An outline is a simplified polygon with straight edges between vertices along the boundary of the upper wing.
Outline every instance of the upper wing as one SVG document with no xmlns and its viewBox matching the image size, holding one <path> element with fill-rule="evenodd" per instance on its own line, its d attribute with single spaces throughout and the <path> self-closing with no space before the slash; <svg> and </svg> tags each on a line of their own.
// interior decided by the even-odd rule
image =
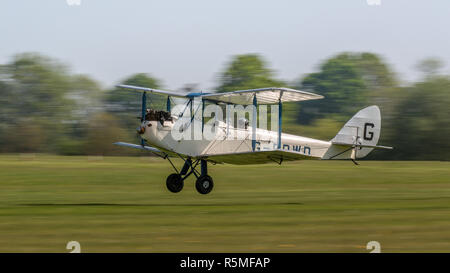
<svg viewBox="0 0 450 273">
<path fill-rule="evenodd" d="M 307 159 L 312 159 L 313 157 L 305 155 L 301 153 L 293 151 L 279 150 L 272 150 L 268 151 L 264 151 L 246 152 L 223 154 L 214 154 L 202 156 L 201 158 L 214 163 L 224 163 L 240 165 L 257 164 L 262 164 L 271 162 L 275 162 L 280 164 L 284 161 L 293 161 Z"/>
<path fill-rule="evenodd" d="M 149 88 L 136 86 L 130 85 L 117 85 L 117 87 L 128 89 L 136 90 L 137 91 L 153 93 L 171 96 L 183 98 L 188 97 L 188 94 L 182 94 L 177 92 L 171 91 L 167 91 Z"/>
<path fill-rule="evenodd" d="M 149 88 L 129 85 L 118 85 L 117 87 L 139 91 L 159 94 L 183 98 L 189 98 L 200 97 L 212 101 L 236 104 L 247 105 L 252 104 L 255 95 L 258 103 L 259 104 L 273 104 L 278 103 L 281 99 L 281 102 L 302 101 L 307 100 L 322 99 L 323 96 L 308 92 L 296 90 L 288 88 L 279 87 L 275 87 L 256 89 L 242 90 L 220 93 L 194 93 L 184 94 L 172 91 L 168 91 Z"/>
<path fill-rule="evenodd" d="M 320 99 L 324 97 L 313 93 L 286 88 L 271 87 L 269 88 L 253 89 L 228 92 L 220 93 L 215 93 L 205 94 L 201 95 L 201 97 L 212 101 L 229 103 L 234 104 L 248 105 L 253 103 L 254 96 L 256 96 L 257 102 L 259 104 L 273 104 L 278 103 L 280 99 L 282 103 L 283 102 L 287 102 Z"/>
</svg>

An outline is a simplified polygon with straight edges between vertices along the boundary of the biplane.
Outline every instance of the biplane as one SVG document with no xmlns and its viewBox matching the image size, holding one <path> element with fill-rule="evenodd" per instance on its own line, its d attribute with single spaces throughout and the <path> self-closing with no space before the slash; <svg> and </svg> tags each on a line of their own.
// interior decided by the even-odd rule
<svg viewBox="0 0 450 273">
<path fill-rule="evenodd" d="M 374 149 L 393 149 L 390 147 L 377 145 L 380 136 L 381 122 L 381 116 L 378 106 L 370 106 L 359 111 L 346 123 L 333 139 L 327 141 L 289 134 L 282 133 L 282 105 L 286 102 L 291 102 L 322 99 L 321 95 L 292 89 L 275 87 L 219 93 L 184 93 L 127 85 L 119 85 L 120 88 L 142 92 L 141 115 L 140 119 L 141 123 L 137 130 L 141 140 L 140 144 L 118 142 L 113 144 L 146 151 L 169 161 L 175 172 L 169 175 L 166 180 L 167 189 L 175 194 L 183 189 L 185 180 L 192 175 L 196 176 L 195 188 L 201 194 L 209 194 L 214 186 L 213 179 L 208 174 L 208 164 L 260 164 L 275 162 L 281 165 L 281 162 L 311 159 L 331 160 L 336 159 L 348 159 L 358 164 L 356 160 L 364 157 Z M 277 106 L 277 112 L 271 112 L 272 123 L 277 125 L 275 130 L 270 130 L 258 127 L 257 109 L 263 105 Z M 206 124 L 204 113 L 206 103 L 225 108 L 226 116 L 225 120 L 209 120 Z M 252 106 L 251 121 L 244 119 L 230 121 L 234 114 L 229 112 L 230 107 L 235 105 Z M 147 109 L 147 97 L 150 93 L 167 97 L 166 110 Z M 212 133 L 209 138 L 180 138 L 174 137 L 173 131 L 195 133 L 207 131 Z M 176 99 L 181 100 L 182 110 L 177 112 L 172 111 L 172 101 Z M 182 159 L 185 163 L 179 170 L 170 159 L 175 157 Z M 237 133 L 242 137 L 236 138 Z M 194 120 L 201 121 L 194 124 Z"/>
</svg>

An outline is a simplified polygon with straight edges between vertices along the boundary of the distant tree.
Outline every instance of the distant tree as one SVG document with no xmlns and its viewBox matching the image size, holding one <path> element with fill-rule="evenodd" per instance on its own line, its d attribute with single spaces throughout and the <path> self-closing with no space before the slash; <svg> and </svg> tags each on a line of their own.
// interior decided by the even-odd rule
<svg viewBox="0 0 450 273">
<path fill-rule="evenodd" d="M 4 82 L 0 80 L 0 135 L 0 152 L 4 151 L 7 145 L 6 142 L 6 137 L 8 133 L 8 126 L 12 121 L 15 110 L 10 104 L 13 98 L 12 86 L 8 82 Z"/>
<path fill-rule="evenodd" d="M 325 61 L 321 66 L 319 72 L 313 73 L 306 76 L 296 87 L 302 90 L 309 91 L 324 95 L 325 98 L 321 100 L 304 102 L 300 104 L 300 110 L 298 113 L 298 120 L 303 124 L 309 124 L 316 119 L 332 115 L 339 120 L 344 121 L 352 115 L 360 108 L 367 105 L 370 101 L 369 97 L 375 92 L 385 88 L 395 86 L 396 82 L 395 78 L 393 74 L 377 55 L 369 53 L 342 53 Z"/>
<path fill-rule="evenodd" d="M 58 153 L 68 155 L 78 155 L 85 154 L 84 143 L 87 133 L 88 123 L 92 117 L 104 111 L 103 100 L 104 93 L 99 84 L 88 76 L 86 75 L 75 75 L 70 77 L 70 88 L 67 97 L 73 101 L 72 112 L 66 114 L 71 117 L 70 122 L 65 122 L 64 129 L 60 134 L 58 141 L 56 141 Z"/>
<path fill-rule="evenodd" d="M 219 80 L 219 86 L 216 88 L 217 92 L 223 92 L 248 89 L 267 87 L 278 87 L 284 84 L 280 81 L 275 79 L 272 71 L 268 68 L 266 63 L 260 55 L 254 54 L 247 54 L 245 55 L 238 55 L 233 57 L 231 61 L 220 75 Z"/>
<path fill-rule="evenodd" d="M 124 149 L 113 145 L 114 142 L 126 140 L 129 136 L 126 130 L 120 125 L 119 121 L 115 117 L 110 114 L 106 113 L 99 113 L 93 116 L 92 116 L 88 124 L 87 133 L 85 140 L 85 153 L 89 155 L 114 155 L 128 152 Z"/>
<path fill-rule="evenodd" d="M 1 127 L 5 128 L 8 134 L 16 134 L 16 139 L 6 137 L 1 144 L 7 146 L 7 150 L 21 152 L 32 152 L 36 151 L 51 152 L 57 152 L 55 142 L 63 130 L 64 124 L 71 121 L 71 116 L 73 101 L 67 96 L 70 89 L 70 78 L 66 66 L 50 58 L 34 53 L 17 54 L 10 63 L 3 65 L 0 71 L 0 78 L 2 82 L 2 96 L 5 95 L 2 107 L 6 108 L 7 116 L 3 117 Z"/>
<path fill-rule="evenodd" d="M 397 105 L 392 121 L 388 124 L 389 130 L 393 131 L 392 137 L 388 140 L 390 145 L 395 146 L 395 151 L 390 155 L 398 159 L 433 160 L 450 160 L 450 144 L 448 140 L 450 139 L 450 77 L 438 77 L 430 78 L 426 81 L 418 83 L 411 87 L 404 88 L 403 93 L 403 97 Z"/>
<path fill-rule="evenodd" d="M 60 153 L 70 145 L 72 151 L 76 149 L 75 144 L 81 142 L 84 135 L 83 128 L 88 119 L 89 115 L 100 109 L 101 88 L 95 81 L 84 75 L 72 76 L 65 65 L 51 58 L 35 53 L 23 53 L 15 56 L 10 63 L 0 66 L 0 100 L 2 104 L 0 122 L 0 143 L 1 149 L 11 152 L 45 152 Z"/>
<path fill-rule="evenodd" d="M 351 58 L 355 64 L 359 73 L 364 81 L 366 88 L 370 91 L 377 91 L 382 89 L 394 87 L 398 84 L 395 73 L 391 70 L 388 64 L 378 55 L 371 53 L 353 53 L 355 54 L 350 54 Z"/>
<path fill-rule="evenodd" d="M 129 128 L 134 128 L 139 122 L 137 118 L 141 116 L 141 99 L 142 93 L 134 91 L 126 90 L 116 87 L 106 93 L 105 99 L 106 111 L 116 116 L 124 127 Z M 159 89 L 161 85 L 159 80 L 147 74 L 139 73 L 140 74 L 135 74 L 122 81 L 121 84 L 132 85 L 143 87 Z M 147 94 L 147 108 L 156 108 L 158 109 L 165 108 L 166 98 L 162 96 L 154 94 Z"/>
<path fill-rule="evenodd" d="M 70 87 L 70 79 L 68 76 L 66 67 L 57 61 L 41 55 L 32 53 L 26 53 L 15 56 L 12 62 L 3 66 L 1 77 L 12 87 L 11 93 L 13 97 L 11 97 L 10 106 L 16 109 L 18 117 L 24 118 L 28 115 L 39 116 L 45 118 L 52 118 L 66 112 L 71 106 L 71 101 L 66 96 Z"/>
<path fill-rule="evenodd" d="M 95 113 L 103 111 L 103 102 L 104 92 L 101 87 L 97 82 L 86 75 L 76 75 L 71 77 L 70 82 L 70 88 L 68 92 L 68 97 L 74 102 L 73 111 L 73 116 L 78 119 L 83 120 L 87 118 L 91 115 Z"/>
<path fill-rule="evenodd" d="M 121 88 L 116 87 L 108 92 L 106 98 L 106 102 L 108 105 L 108 110 L 116 113 L 133 111 L 137 110 L 140 111 L 141 99 L 141 93 L 136 91 L 125 90 Z M 161 88 L 160 81 L 147 74 L 139 73 L 140 74 L 135 74 L 129 77 L 119 84 L 131 85 L 156 89 Z M 152 94 L 148 94 L 148 103 L 149 105 L 161 102 L 162 100 L 160 96 Z"/>
<path fill-rule="evenodd" d="M 48 152 L 46 144 L 48 134 L 45 133 L 42 125 L 37 120 L 33 119 L 29 119 L 28 121 L 23 123 L 20 127 L 18 126 L 9 125 L 3 133 L 1 138 L 5 145 L 1 148 L 1 152 L 14 153 L 21 152 L 19 153 L 40 152 Z"/>
<path fill-rule="evenodd" d="M 310 124 L 314 119 L 323 117 L 332 114 L 342 114 L 346 116 L 356 108 L 360 107 L 365 101 L 367 94 L 367 89 L 356 64 L 352 59 L 351 55 L 345 53 L 337 56 L 326 61 L 321 67 L 319 72 L 310 74 L 303 79 L 299 87 L 302 90 L 314 92 L 322 95 L 326 98 L 316 101 L 309 101 L 302 103 L 300 107 L 299 120 L 302 124 Z"/>
<path fill-rule="evenodd" d="M 425 77 L 431 77 L 437 75 L 440 69 L 442 69 L 444 65 L 444 63 L 441 59 L 433 57 L 432 57 L 421 60 L 417 65 L 417 69 L 421 72 L 422 72 Z"/>
</svg>

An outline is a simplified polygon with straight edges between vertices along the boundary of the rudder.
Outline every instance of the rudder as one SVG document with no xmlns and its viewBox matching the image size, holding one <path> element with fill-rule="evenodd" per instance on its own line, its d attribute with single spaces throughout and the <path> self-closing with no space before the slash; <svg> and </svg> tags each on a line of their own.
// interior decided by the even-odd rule
<svg viewBox="0 0 450 273">
<path fill-rule="evenodd" d="M 362 158 L 368 155 L 373 149 L 372 147 L 362 147 L 365 146 L 376 146 L 380 137 L 381 125 L 381 116 L 379 107 L 375 105 L 364 108 L 356 113 L 341 129 L 335 137 L 331 140 L 332 145 L 323 157 L 323 159 L 351 159 Z M 347 147 L 359 146 L 352 150 Z"/>
</svg>

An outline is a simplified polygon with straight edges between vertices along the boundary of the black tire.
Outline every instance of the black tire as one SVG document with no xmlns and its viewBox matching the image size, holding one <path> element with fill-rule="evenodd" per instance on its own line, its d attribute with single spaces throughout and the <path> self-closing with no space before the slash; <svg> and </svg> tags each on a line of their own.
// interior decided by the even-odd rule
<svg viewBox="0 0 450 273">
<path fill-rule="evenodd" d="M 211 192 L 214 186 L 213 180 L 210 176 L 206 175 L 202 176 L 200 176 L 197 180 L 195 184 L 196 186 L 196 190 L 201 194 L 207 194 Z"/>
<path fill-rule="evenodd" d="M 173 173 L 168 176 L 166 180 L 166 185 L 168 190 L 173 193 L 177 193 L 181 191 L 183 189 L 184 185 L 184 181 L 182 180 L 180 175 L 176 173 Z"/>
</svg>

